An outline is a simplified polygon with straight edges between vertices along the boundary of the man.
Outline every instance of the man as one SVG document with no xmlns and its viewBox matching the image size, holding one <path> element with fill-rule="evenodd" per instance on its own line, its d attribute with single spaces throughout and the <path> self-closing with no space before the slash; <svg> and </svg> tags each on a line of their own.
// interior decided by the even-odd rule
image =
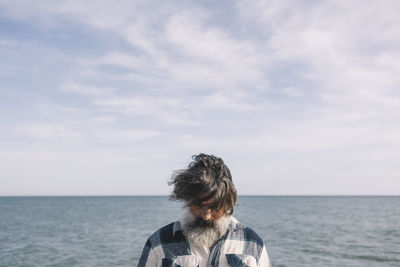
<svg viewBox="0 0 400 267">
<path fill-rule="evenodd" d="M 178 220 L 160 229 L 150 236 L 146 243 L 137 267 L 164 267 L 168 266 L 179 267 L 206 267 L 211 266 L 215 267 L 234 266 L 266 267 L 271 266 L 264 242 L 253 230 L 237 221 L 232 215 L 237 199 L 237 193 L 233 183 L 230 171 L 221 158 L 212 155 L 201 154 L 192 156 L 193 160 L 186 169 L 175 172 L 169 184 L 173 186 L 171 199 L 183 201 L 185 203 L 183 216 Z"/>
</svg>

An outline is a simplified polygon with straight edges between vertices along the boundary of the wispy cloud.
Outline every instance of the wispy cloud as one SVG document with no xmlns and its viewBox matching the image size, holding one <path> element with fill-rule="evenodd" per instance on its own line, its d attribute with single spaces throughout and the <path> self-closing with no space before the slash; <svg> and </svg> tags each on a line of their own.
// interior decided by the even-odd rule
<svg viewBox="0 0 400 267">
<path fill-rule="evenodd" d="M 89 84 L 88 84 L 66 83 L 68 84 L 63 84 L 60 89 L 63 92 L 70 93 L 74 93 L 84 95 L 95 95 L 93 96 L 105 95 L 109 94 L 114 91 L 114 89 L 95 86 L 90 84 Z"/>
<path fill-rule="evenodd" d="M 38 139 L 48 140 L 55 139 L 61 140 L 70 139 L 76 139 L 80 137 L 81 133 L 73 128 L 63 124 L 37 124 L 35 125 L 31 125 L 19 126 L 17 132 L 21 135 L 25 135 L 31 138 Z"/>
<path fill-rule="evenodd" d="M 106 142 L 114 143 L 127 142 L 135 142 L 143 140 L 151 137 L 158 136 L 162 135 L 164 133 L 150 130 L 130 130 L 126 131 L 122 130 L 124 131 L 111 131 L 97 132 L 96 135 L 101 141 Z"/>
<path fill-rule="evenodd" d="M 285 1 L 243 0 L 229 3 L 200 1 L 170 2 L 156 1 L 79 1 L 73 0 L 53 2 L 42 0 L 33 2 L 4 0 L 0 4 L 2 21 L 5 31 L 0 32 L 0 109 L 2 121 L 0 143 L 6 147 L 29 151 L 28 142 L 40 142 L 45 153 L 53 153 L 55 148 L 69 151 L 73 148 L 79 153 L 88 153 L 94 162 L 106 162 L 109 154 L 121 154 L 120 160 L 139 159 L 145 150 L 149 159 L 162 159 L 164 165 L 172 165 L 197 152 L 210 152 L 223 155 L 240 166 L 232 167 L 242 176 L 251 168 L 252 174 L 263 181 L 264 177 L 278 187 L 264 193 L 296 192 L 295 184 L 305 181 L 317 184 L 310 192 L 317 193 L 333 180 L 346 179 L 356 172 L 358 178 L 368 174 L 372 183 L 380 184 L 378 171 L 364 171 L 362 166 L 375 164 L 389 173 L 400 171 L 395 163 L 400 146 L 397 137 L 400 131 L 400 77 L 400 28 L 399 3 L 395 1 Z M 148 175 L 148 168 L 137 165 L 135 172 Z M 24 166 L 24 159 L 16 152 L 14 159 Z M 101 156 L 85 150 L 103 149 Z M 382 184 L 379 192 L 393 192 Z M 116 160 L 110 160 L 110 166 L 117 166 Z M 5 172 L 11 173 L 15 170 L 10 166 Z M 240 183 L 249 191 L 247 183 Z M 161 186 L 158 193 L 164 193 Z"/>
</svg>

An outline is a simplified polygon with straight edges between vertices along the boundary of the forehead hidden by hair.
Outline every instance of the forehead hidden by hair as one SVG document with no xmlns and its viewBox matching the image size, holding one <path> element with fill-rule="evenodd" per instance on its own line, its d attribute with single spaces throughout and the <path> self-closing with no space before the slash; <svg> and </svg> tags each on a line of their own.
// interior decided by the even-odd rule
<svg viewBox="0 0 400 267">
<path fill-rule="evenodd" d="M 229 169 L 225 164 L 222 159 L 212 155 L 200 154 L 192 156 L 193 160 L 189 165 L 187 169 L 181 170 L 174 172 L 168 185 L 173 185 L 173 191 L 171 194 L 170 198 L 174 200 L 181 200 L 185 201 L 190 205 L 198 205 L 205 201 L 212 199 L 214 199 L 211 205 L 217 209 L 224 207 L 228 213 L 232 213 L 234 205 L 236 204 L 236 190 L 232 182 L 232 178 Z"/>
</svg>

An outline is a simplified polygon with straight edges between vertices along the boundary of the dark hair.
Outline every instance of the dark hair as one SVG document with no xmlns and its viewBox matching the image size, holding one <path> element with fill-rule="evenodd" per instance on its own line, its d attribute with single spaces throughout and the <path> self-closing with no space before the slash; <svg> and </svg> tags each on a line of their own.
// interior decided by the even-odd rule
<svg viewBox="0 0 400 267">
<path fill-rule="evenodd" d="M 222 159 L 212 155 L 207 155 L 200 153 L 202 154 L 192 156 L 193 161 L 189 164 L 187 169 L 180 170 L 173 173 L 171 180 L 168 184 L 173 186 L 173 190 L 170 196 L 171 199 L 176 200 L 181 200 L 186 201 L 188 205 L 199 205 L 204 201 L 214 198 L 213 205 L 211 208 L 217 210 L 224 207 L 226 214 L 232 214 L 237 201 L 237 193 L 234 185 L 232 181 L 232 177 L 229 169 L 225 164 Z"/>
</svg>

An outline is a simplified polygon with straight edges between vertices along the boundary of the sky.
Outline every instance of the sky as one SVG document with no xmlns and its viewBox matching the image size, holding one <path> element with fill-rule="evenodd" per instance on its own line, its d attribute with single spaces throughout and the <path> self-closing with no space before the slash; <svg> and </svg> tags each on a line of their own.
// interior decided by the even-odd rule
<svg viewBox="0 0 400 267">
<path fill-rule="evenodd" d="M 167 184 L 172 172 L 186 167 L 194 154 L 205 153 L 222 157 L 232 172 L 234 182 L 240 195 L 400 195 L 400 2 L 396 0 L 375 1 L 367 0 L 279 1 L 275 0 L 211 1 L 207 0 L 85 1 L 71 0 L 49 1 L 0 0 L 0 195 L 168 195 L 171 190 Z"/>
</svg>

